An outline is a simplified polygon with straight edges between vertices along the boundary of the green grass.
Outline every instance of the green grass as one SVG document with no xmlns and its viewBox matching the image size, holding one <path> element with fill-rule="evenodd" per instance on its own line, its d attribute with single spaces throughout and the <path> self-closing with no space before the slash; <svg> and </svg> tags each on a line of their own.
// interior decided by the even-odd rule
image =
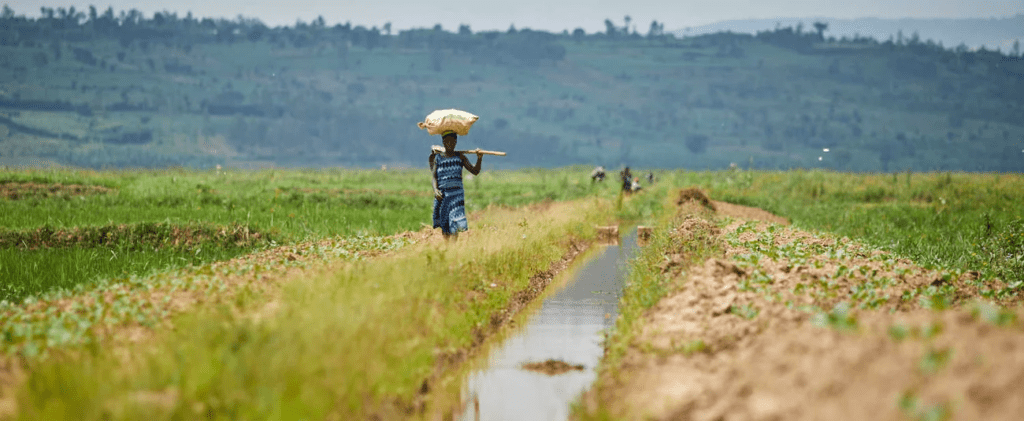
<svg viewBox="0 0 1024 421">
<path fill-rule="evenodd" d="M 620 197 L 615 183 L 591 185 L 583 168 L 554 170 L 494 171 L 466 181 L 469 211 L 488 209 L 486 218 L 469 220 L 473 233 L 452 246 L 437 248 L 411 247 L 379 264 L 354 263 L 339 272 L 310 278 L 285 287 L 279 308 L 258 320 L 245 315 L 260 311 L 266 299 L 248 293 L 176 319 L 174 332 L 164 332 L 136 349 L 127 361 L 101 346 L 32 363 L 29 380 L 19 392 L 19 407 L 26 418 L 132 418 L 146 412 L 156 419 L 285 417 L 354 418 L 407 416 L 419 410 L 418 392 L 440 359 L 463 350 L 490 318 L 529 277 L 559 255 L 566 239 L 585 237 L 590 226 L 614 217 L 656 226 L 654 239 L 636 258 L 620 308 L 620 320 L 608 341 L 609 361 L 621 358 L 645 311 L 668 293 L 668 280 L 658 267 L 671 247 L 696 262 L 717 251 L 714 242 L 683 242 L 669 237 L 668 228 L 675 224 L 672 189 L 698 184 L 708 190 L 712 198 L 761 207 L 791 219 L 797 227 L 842 234 L 930 266 L 956 272 L 979 270 L 983 280 L 998 276 L 1010 283 L 1009 295 L 1021 286 L 1021 224 L 1024 183 L 1019 175 L 973 174 L 842 174 L 826 172 L 663 172 L 658 183 L 638 195 Z M 170 223 L 244 224 L 286 243 L 329 237 L 384 235 L 429 223 L 429 181 L 421 171 L 274 171 L 252 172 L 193 172 L 177 171 L 109 173 L 49 171 L 7 173 L 7 177 L 44 182 L 98 184 L 117 189 L 111 195 L 2 201 L 4 228 L 14 230 L 154 222 Z M 78 338 L 90 330 L 71 327 L 104 321 L 47 315 L 39 324 L 17 314 L 3 330 L 37 349 L 49 343 L 103 343 Z M 534 210 L 518 209 L 530 203 L 581 198 L 578 210 L 558 221 L 536 220 Z M 128 300 L 98 314 L 123 321 L 137 317 L 150 325 L 162 316 L 148 313 L 145 303 Z M 128 275 L 128 282 L 146 287 L 136 270 L 164 270 L 178 263 L 156 263 L 139 268 L 113 268 L 107 279 Z M 74 254 L 51 251 L 37 265 L 51 268 L 53 259 L 72 259 Z M 333 214 L 331 221 L 297 223 L 296 218 Z M 114 248 L 97 247 L 92 259 L 102 258 Z M 7 253 L 2 263 L 32 258 Z M 482 300 L 466 300 L 471 290 L 484 295 Z M 44 210 L 26 214 L 27 202 Z M 217 291 L 215 280 L 201 287 Z"/>
<path fill-rule="evenodd" d="M 150 273 L 176 267 L 195 266 L 214 261 L 227 260 L 243 253 L 247 250 L 214 246 L 201 248 L 189 253 L 172 250 L 129 251 L 109 248 L 21 250 L 8 248 L 0 249 L 0 278 L 7 280 L 0 287 L 0 295 L 4 300 L 16 302 L 28 297 L 59 289 L 70 290 L 86 281 L 105 279 L 126 279 L 133 275 Z"/>
<path fill-rule="evenodd" d="M 35 359 L 76 347 L 105 346 L 110 344 L 109 330 L 131 326 L 151 328 L 166 322 L 170 316 L 192 308 L 188 303 L 189 296 L 205 303 L 250 302 L 259 297 L 265 300 L 268 286 L 273 287 L 275 283 L 263 283 L 258 280 L 276 279 L 293 270 L 323 268 L 323 264 L 363 260 L 369 255 L 395 251 L 411 243 L 402 237 L 355 237 L 338 241 L 334 240 L 283 247 L 259 257 L 172 270 L 165 270 L 152 274 L 131 274 L 120 278 L 104 279 L 90 285 L 78 284 L 72 289 L 59 289 L 19 303 L 0 302 L 0 353 Z M 186 307 L 179 307 L 183 299 Z"/>
<path fill-rule="evenodd" d="M 426 170 L 373 171 L 352 170 L 187 171 L 183 170 L 103 172 L 66 170 L 0 170 L 0 181 L 97 185 L 113 189 L 111 193 L 98 195 L 34 197 L 17 200 L 0 200 L 0 236 L 43 228 L 56 231 L 77 228 L 98 228 L 129 224 L 162 224 L 169 229 L 200 224 L 224 227 L 243 226 L 267 239 L 241 247 L 208 241 L 201 247 L 174 250 L 154 249 L 140 240 L 113 246 L 78 245 L 73 247 L 31 250 L 0 246 L 0 274 L 5 281 L 0 287 L 0 300 L 16 301 L 53 290 L 114 278 L 227 259 L 272 245 L 339 237 L 389 235 L 430 225 L 431 200 L 429 174 Z M 467 211 L 472 212 L 491 206 L 520 206 L 538 201 L 571 199 L 596 194 L 608 196 L 615 194 L 611 183 L 593 187 L 580 167 L 556 170 L 488 171 L 466 181 Z"/>
<path fill-rule="evenodd" d="M 611 217 L 608 201 L 586 199 L 569 204 L 556 204 L 539 219 L 535 208 L 492 209 L 475 222 L 477 229 L 456 243 L 440 246 L 428 244 L 404 248 L 398 254 L 371 262 L 356 262 L 318 276 L 305 277 L 283 286 L 276 310 L 260 312 L 263 300 L 234 300 L 180 317 L 173 322 L 178 328 L 132 346 L 132 353 L 123 355 L 100 346 L 34 363 L 18 394 L 18 414 L 25 419 L 181 419 L 200 417 L 211 419 L 287 418 L 292 419 L 353 419 L 411 417 L 421 411 L 417 399 L 425 379 L 431 379 L 437 366 L 471 345 L 480 331 L 488 329 L 491 316 L 506 306 L 511 295 L 527 286 L 529 278 L 562 256 L 568 241 L 592 239 L 592 226 Z M 473 291 L 480 299 L 465 299 Z"/>
<path fill-rule="evenodd" d="M 1024 284 L 1024 177 L 1018 174 L 909 173 L 887 174 L 856 174 L 821 171 L 762 172 L 736 170 L 694 173 L 670 172 L 661 176 L 667 183 L 682 187 L 695 184 L 706 188 L 713 199 L 759 207 L 788 218 L 796 227 L 845 236 L 891 252 L 929 268 L 957 272 L 978 271 L 982 279 L 1000 278 L 1018 289 Z"/>
<path fill-rule="evenodd" d="M 912 260 L 928 268 L 980 272 L 982 278 L 996 277 L 1020 287 L 1024 285 L 1024 179 L 1020 174 L 905 173 L 895 174 L 855 174 L 821 171 L 753 172 L 736 172 L 701 173 L 699 182 L 709 189 L 713 198 L 762 208 L 788 218 L 798 227 L 829 232 L 854 238 Z"/>
</svg>

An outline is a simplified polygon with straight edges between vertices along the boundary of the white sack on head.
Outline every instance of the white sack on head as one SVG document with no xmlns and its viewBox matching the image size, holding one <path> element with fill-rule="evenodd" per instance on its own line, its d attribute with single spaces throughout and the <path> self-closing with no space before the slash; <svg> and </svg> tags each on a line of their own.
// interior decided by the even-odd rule
<svg viewBox="0 0 1024 421">
<path fill-rule="evenodd" d="M 467 135 L 471 127 L 480 117 L 464 111 L 453 109 L 446 109 L 432 112 L 426 117 L 424 122 L 417 123 L 419 128 L 427 130 L 430 135 L 439 135 L 446 131 L 450 130 L 461 136 Z"/>
</svg>

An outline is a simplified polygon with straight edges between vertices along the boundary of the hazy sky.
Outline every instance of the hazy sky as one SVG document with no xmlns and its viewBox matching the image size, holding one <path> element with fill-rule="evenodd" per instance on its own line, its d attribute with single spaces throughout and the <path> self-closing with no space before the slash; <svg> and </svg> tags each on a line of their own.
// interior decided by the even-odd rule
<svg viewBox="0 0 1024 421">
<path fill-rule="evenodd" d="M 438 22 L 449 31 L 467 23 L 475 31 L 495 29 L 504 30 L 513 24 L 517 27 L 553 31 L 570 30 L 580 27 L 589 32 L 604 31 L 604 19 L 610 18 L 618 25 L 622 25 L 624 15 L 630 15 L 639 32 L 646 32 L 652 19 L 665 23 L 665 30 L 675 30 L 727 20 L 756 18 L 803 17 L 855 18 L 862 17 L 895 18 L 926 18 L 1007 17 L 1024 13 L 1024 0 L 686 0 L 371 0 L 342 1 L 303 0 L 275 1 L 243 0 L 117 0 L 93 1 L 1 0 L 20 14 L 37 17 L 40 7 L 67 7 L 73 5 L 80 10 L 86 10 L 91 3 L 101 10 L 111 6 L 117 11 L 136 8 L 149 17 L 156 11 L 172 11 L 183 17 L 189 10 L 197 17 L 255 17 L 272 26 L 294 24 L 297 20 L 310 21 L 321 15 L 331 24 L 349 21 L 356 25 L 379 26 L 391 21 L 394 31 L 415 27 L 431 27 Z"/>
</svg>

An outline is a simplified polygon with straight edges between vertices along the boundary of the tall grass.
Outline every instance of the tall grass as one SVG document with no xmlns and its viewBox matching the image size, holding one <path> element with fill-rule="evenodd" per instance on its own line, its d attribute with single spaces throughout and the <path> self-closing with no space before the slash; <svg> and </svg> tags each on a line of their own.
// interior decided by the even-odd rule
<svg viewBox="0 0 1024 421">
<path fill-rule="evenodd" d="M 561 257 L 568 242 L 592 237 L 594 224 L 607 222 L 609 207 L 597 198 L 533 208 L 490 209 L 457 243 L 431 243 L 408 247 L 392 257 L 372 262 L 357 262 L 286 285 L 275 307 L 258 307 L 256 302 L 239 301 L 176 319 L 177 328 L 123 353 L 109 349 L 94 349 L 72 356 L 35 363 L 18 395 L 18 410 L 23 419 L 259 419 L 392 419 L 416 414 L 422 407 L 419 400 L 438 364 L 470 345 L 515 292 L 526 288 L 530 277 Z"/>
</svg>

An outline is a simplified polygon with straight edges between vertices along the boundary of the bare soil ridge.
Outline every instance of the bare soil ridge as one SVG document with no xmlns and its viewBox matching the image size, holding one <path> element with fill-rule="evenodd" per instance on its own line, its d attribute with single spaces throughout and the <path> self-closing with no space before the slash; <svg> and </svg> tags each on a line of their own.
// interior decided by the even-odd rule
<svg viewBox="0 0 1024 421">
<path fill-rule="evenodd" d="M 764 419 L 1017 419 L 1024 408 L 1024 396 L 1018 386 L 1024 379 L 1024 329 L 1019 321 L 1024 314 L 1017 303 L 983 300 L 986 286 L 970 272 L 957 276 L 923 269 L 910 262 L 852 242 L 781 226 L 785 221 L 762 210 L 713 201 L 717 214 L 682 208 L 682 221 L 672 232 L 681 241 L 701 240 L 701 233 L 713 233 L 726 252 L 683 272 L 677 256 L 667 256 L 661 270 L 674 279 L 673 291 L 647 312 L 643 327 L 619 367 L 602 378 L 597 389 L 584 396 L 584 405 L 592 414 L 599 406 L 614 416 L 629 419 L 759 420 Z M 733 218 L 718 231 L 714 222 L 724 218 Z"/>
<path fill-rule="evenodd" d="M 0 183 L 0 198 L 11 200 L 16 200 L 36 197 L 40 198 L 44 198 L 56 196 L 77 196 L 97 194 L 106 194 L 116 191 L 103 186 L 71 184 L 23 182 L 6 181 Z"/>
<path fill-rule="evenodd" d="M 236 247 L 252 247 L 272 241 L 265 234 L 251 229 L 248 225 L 234 224 L 227 226 L 199 223 L 181 224 L 157 223 L 116 224 L 94 227 L 73 227 L 64 229 L 48 227 L 41 227 L 33 229 L 8 231 L 0 228 L 0 247 L 14 247 L 25 249 L 99 247 L 122 245 L 135 249 L 191 248 L 206 242 L 213 242 L 232 245 Z"/>
</svg>

